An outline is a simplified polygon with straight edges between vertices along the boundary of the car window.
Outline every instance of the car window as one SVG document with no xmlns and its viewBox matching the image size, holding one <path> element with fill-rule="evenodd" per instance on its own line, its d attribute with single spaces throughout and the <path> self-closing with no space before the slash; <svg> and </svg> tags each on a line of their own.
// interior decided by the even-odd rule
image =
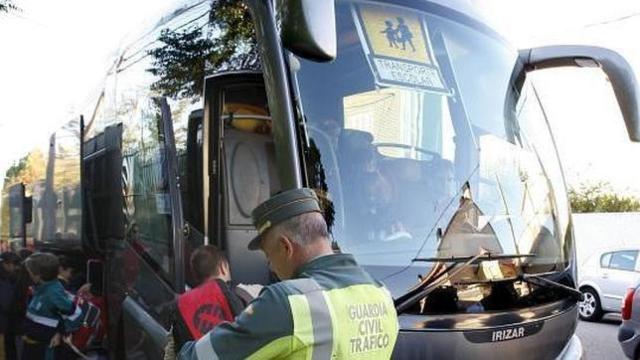
<svg viewBox="0 0 640 360">
<path fill-rule="evenodd" d="M 609 265 L 612 253 L 606 253 L 601 256 L 600 263 L 601 267 L 609 267 Z"/>
<path fill-rule="evenodd" d="M 609 268 L 633 271 L 635 268 L 636 260 L 638 252 L 636 251 L 619 251 L 612 254 Z"/>
</svg>

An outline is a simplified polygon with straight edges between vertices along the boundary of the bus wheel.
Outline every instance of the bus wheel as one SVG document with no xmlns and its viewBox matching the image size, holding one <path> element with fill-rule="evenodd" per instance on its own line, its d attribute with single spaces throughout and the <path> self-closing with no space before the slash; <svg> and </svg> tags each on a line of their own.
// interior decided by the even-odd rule
<svg viewBox="0 0 640 360">
<path fill-rule="evenodd" d="M 583 299 L 578 303 L 579 307 L 579 315 L 582 320 L 589 321 L 596 321 L 600 320 L 603 314 L 599 298 L 595 290 L 591 288 L 582 288 L 581 291 L 583 295 Z"/>
</svg>

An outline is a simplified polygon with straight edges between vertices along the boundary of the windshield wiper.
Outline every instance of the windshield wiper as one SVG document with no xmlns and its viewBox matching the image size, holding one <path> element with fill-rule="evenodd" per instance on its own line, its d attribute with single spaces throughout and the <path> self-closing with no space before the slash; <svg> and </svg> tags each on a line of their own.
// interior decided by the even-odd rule
<svg viewBox="0 0 640 360">
<path fill-rule="evenodd" d="M 468 266 L 481 261 L 530 257 L 535 257 L 535 254 L 498 254 L 494 255 L 484 251 L 474 256 L 456 257 L 446 257 L 416 258 L 412 260 L 415 262 L 452 262 L 453 264 L 434 276 L 426 278 L 421 284 L 394 300 L 395 307 L 398 313 L 401 313 L 422 299 L 449 279 L 454 277 Z M 455 267 L 454 271 L 449 275 L 449 271 Z M 460 262 L 462 264 L 456 267 Z"/>
<path fill-rule="evenodd" d="M 466 261 L 460 265 L 449 274 L 450 270 L 463 261 L 456 262 L 451 266 L 434 276 L 426 279 L 416 287 L 394 300 L 397 313 L 401 313 L 425 297 L 434 290 L 441 286 L 448 279 L 452 278 L 470 265 L 482 258 L 487 256 L 489 253 L 482 252 L 475 256 L 471 257 Z"/>
<path fill-rule="evenodd" d="M 520 280 L 539 286 L 550 288 L 556 288 L 564 291 L 571 295 L 571 297 L 577 301 L 582 301 L 582 293 L 578 290 L 569 286 L 560 283 L 549 279 L 543 276 L 543 274 L 526 274 L 520 274 L 519 278 Z"/>
<path fill-rule="evenodd" d="M 416 262 L 454 262 L 456 263 L 465 262 L 471 259 L 475 259 L 475 261 L 485 261 L 505 259 L 522 258 L 531 258 L 537 256 L 534 254 L 498 254 L 494 255 L 490 253 L 484 253 L 474 256 L 464 256 L 458 257 L 454 256 L 450 257 L 439 257 L 419 258 L 415 258 L 411 261 Z"/>
<path fill-rule="evenodd" d="M 512 282 L 521 281 L 547 288 L 555 288 L 566 292 L 571 295 L 571 297 L 577 301 L 582 301 L 582 293 L 578 290 L 547 278 L 544 276 L 558 274 L 558 271 L 553 272 L 534 274 L 526 274 L 526 273 L 511 277 L 496 279 L 468 280 L 456 282 L 455 285 L 487 284 L 512 281 Z"/>
</svg>

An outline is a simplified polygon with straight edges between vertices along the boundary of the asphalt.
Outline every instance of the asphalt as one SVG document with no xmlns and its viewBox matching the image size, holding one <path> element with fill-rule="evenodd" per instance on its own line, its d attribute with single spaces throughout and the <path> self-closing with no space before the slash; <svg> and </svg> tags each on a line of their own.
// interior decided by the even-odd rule
<svg viewBox="0 0 640 360">
<path fill-rule="evenodd" d="M 605 359 L 609 360 L 626 359 L 617 340 L 617 334 L 620 323 L 620 318 L 616 315 L 607 315 L 598 323 L 579 321 L 577 328 L 577 333 L 582 343 L 585 355 L 584 359 L 587 360 Z"/>
</svg>

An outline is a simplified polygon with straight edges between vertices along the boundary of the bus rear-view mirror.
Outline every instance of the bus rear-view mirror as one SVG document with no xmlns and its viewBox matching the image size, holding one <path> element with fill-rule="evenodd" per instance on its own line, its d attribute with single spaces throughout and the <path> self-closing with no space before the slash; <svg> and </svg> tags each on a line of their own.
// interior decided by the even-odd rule
<svg viewBox="0 0 640 360">
<path fill-rule="evenodd" d="M 337 52 L 337 40 L 335 18 L 335 7 L 334 0 L 278 0 L 277 14 L 280 24 L 280 36 L 284 47 L 295 54 L 303 58 L 323 62 L 335 59 Z"/>
<path fill-rule="evenodd" d="M 614 51 L 600 47 L 576 45 L 557 45 L 528 49 L 520 51 L 520 57 L 524 64 L 524 71 L 527 72 L 544 69 L 570 66 L 575 67 L 599 67 L 607 76 L 611 84 L 625 122 L 629 137 L 632 141 L 640 142 L 640 92 L 635 74 L 631 66 L 621 55 Z"/>
</svg>

